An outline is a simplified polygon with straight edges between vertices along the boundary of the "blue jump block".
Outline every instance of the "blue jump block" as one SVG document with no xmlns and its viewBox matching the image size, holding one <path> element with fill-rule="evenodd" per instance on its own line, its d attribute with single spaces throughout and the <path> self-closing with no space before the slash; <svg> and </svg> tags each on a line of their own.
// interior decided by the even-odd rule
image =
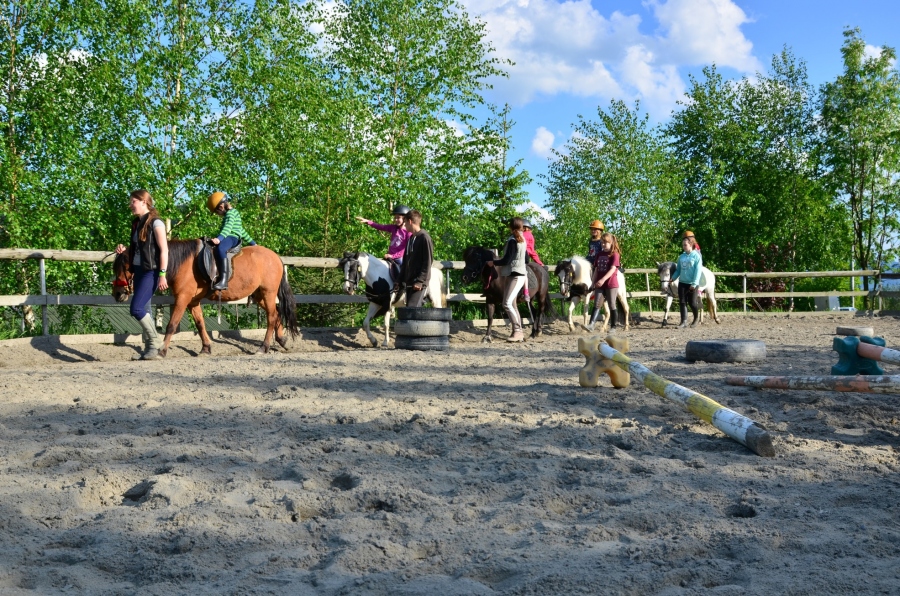
<svg viewBox="0 0 900 596">
<path fill-rule="evenodd" d="M 839 353 L 839 362 L 831 368 L 831 374 L 840 376 L 851 375 L 883 375 L 884 371 L 875 360 L 859 356 L 857 350 L 860 341 L 877 346 L 884 347 L 886 342 L 883 338 L 861 337 L 847 336 L 849 337 L 834 337 L 833 342 L 833 350 Z"/>
</svg>

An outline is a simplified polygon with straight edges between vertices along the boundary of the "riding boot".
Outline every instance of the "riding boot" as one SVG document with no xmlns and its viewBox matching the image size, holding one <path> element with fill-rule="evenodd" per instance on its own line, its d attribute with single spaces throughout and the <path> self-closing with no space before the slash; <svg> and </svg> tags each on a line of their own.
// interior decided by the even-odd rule
<svg viewBox="0 0 900 596">
<path fill-rule="evenodd" d="M 592 311 L 589 324 L 586 328 L 589 332 L 593 332 L 596 323 L 600 317 L 602 313 L 602 308 L 595 305 Z"/>
<path fill-rule="evenodd" d="M 220 274 L 217 283 L 212 286 L 212 290 L 219 291 L 224 291 L 228 289 L 228 282 L 231 275 L 231 263 L 230 259 L 226 258 L 221 259 L 221 262 L 217 257 L 217 265 Z"/>
<path fill-rule="evenodd" d="M 142 328 L 142 336 L 145 342 L 145 351 L 139 357 L 133 359 L 146 360 L 152 360 L 158 358 L 158 351 L 161 346 L 161 341 L 156 331 L 153 319 L 149 314 L 145 314 L 139 322 Z"/>
</svg>

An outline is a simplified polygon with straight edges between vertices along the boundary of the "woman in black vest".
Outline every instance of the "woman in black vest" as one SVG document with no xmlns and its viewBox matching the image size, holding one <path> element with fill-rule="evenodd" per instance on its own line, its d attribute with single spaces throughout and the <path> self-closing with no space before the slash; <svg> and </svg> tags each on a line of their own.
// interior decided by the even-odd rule
<svg viewBox="0 0 900 596">
<path fill-rule="evenodd" d="M 154 206 L 153 199 L 148 191 L 141 189 L 132 192 L 130 196 L 130 208 L 135 217 L 132 221 L 130 250 L 132 255 L 130 264 L 133 275 L 133 295 L 131 300 L 130 313 L 141 325 L 144 344 L 144 353 L 134 355 L 133 359 L 150 360 L 157 357 L 161 342 L 149 311 L 151 299 L 156 289 L 162 292 L 168 289 L 166 270 L 168 262 L 168 249 L 165 225 Z M 120 254 L 128 250 L 120 243 L 116 248 L 116 253 Z"/>
</svg>

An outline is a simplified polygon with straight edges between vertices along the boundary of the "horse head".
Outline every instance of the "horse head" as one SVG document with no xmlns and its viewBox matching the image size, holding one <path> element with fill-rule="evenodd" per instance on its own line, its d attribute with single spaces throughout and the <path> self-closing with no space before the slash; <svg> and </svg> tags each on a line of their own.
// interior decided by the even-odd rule
<svg viewBox="0 0 900 596">
<path fill-rule="evenodd" d="M 485 267 L 486 262 L 493 259 L 488 250 L 481 247 L 468 247 L 463 254 L 463 259 L 466 264 L 463 270 L 462 277 L 463 284 L 468 284 L 473 282 L 480 277 Z"/>
<path fill-rule="evenodd" d="M 574 277 L 574 268 L 571 259 L 567 259 L 558 261 L 555 271 L 560 283 L 560 294 L 565 297 L 568 297 L 570 292 Z"/>
<path fill-rule="evenodd" d="M 657 267 L 659 278 L 660 276 L 661 291 L 665 294 L 676 296 L 676 294 L 672 288 L 672 277 L 676 269 L 676 264 L 672 262 L 662 262 L 664 263 L 657 262 Z"/>
<path fill-rule="evenodd" d="M 112 282 L 112 294 L 116 302 L 125 302 L 133 292 L 133 274 L 130 268 L 130 249 L 117 255 L 113 263 L 114 278 Z"/>
<path fill-rule="evenodd" d="M 344 270 L 344 278 L 342 288 L 346 294 L 353 295 L 358 288 L 363 277 L 360 271 L 360 253 L 349 252 L 345 252 L 343 257 L 339 261 L 339 266 Z"/>
</svg>

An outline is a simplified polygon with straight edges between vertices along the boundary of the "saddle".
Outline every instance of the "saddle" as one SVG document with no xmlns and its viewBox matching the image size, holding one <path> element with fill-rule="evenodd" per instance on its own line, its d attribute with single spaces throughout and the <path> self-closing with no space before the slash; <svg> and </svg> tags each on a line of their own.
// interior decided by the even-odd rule
<svg viewBox="0 0 900 596">
<path fill-rule="evenodd" d="M 385 255 L 384 259 L 388 264 L 390 279 L 392 285 L 397 283 L 400 278 L 401 269 L 401 265 L 394 259 Z"/>
<path fill-rule="evenodd" d="M 218 268 L 216 264 L 215 253 L 215 246 L 209 238 L 203 238 L 203 244 L 201 249 L 199 262 L 201 263 L 202 272 L 210 283 L 214 283 L 218 275 Z M 229 274 L 229 282 L 233 274 L 234 269 L 231 265 L 233 258 L 241 253 L 242 249 L 242 243 L 240 239 L 237 245 L 227 251 L 226 256 L 229 266 L 225 267 Z"/>
</svg>

